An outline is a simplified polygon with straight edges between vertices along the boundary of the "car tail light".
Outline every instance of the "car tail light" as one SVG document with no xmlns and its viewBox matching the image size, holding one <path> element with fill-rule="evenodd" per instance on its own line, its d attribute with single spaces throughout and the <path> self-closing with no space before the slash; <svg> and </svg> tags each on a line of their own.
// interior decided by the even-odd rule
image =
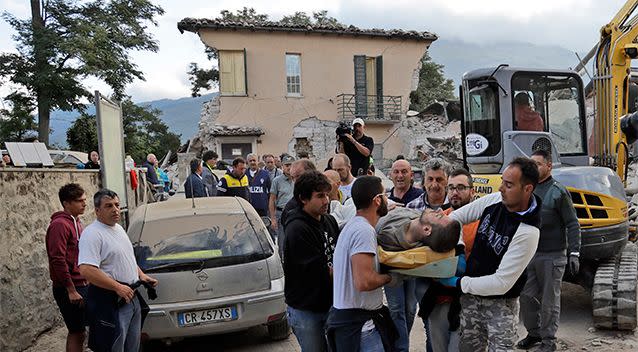
<svg viewBox="0 0 638 352">
<path fill-rule="evenodd" d="M 285 312 L 283 313 L 281 313 L 269 316 L 267 320 L 268 323 L 276 321 L 281 320 L 285 314 Z"/>
</svg>

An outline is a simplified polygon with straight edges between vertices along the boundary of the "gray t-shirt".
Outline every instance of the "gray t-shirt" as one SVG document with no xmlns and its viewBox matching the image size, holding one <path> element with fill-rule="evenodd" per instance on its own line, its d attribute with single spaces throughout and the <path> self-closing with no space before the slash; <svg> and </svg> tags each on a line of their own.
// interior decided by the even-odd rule
<svg viewBox="0 0 638 352">
<path fill-rule="evenodd" d="M 356 216 L 347 223 L 340 234 L 334 254 L 334 279 L 333 306 L 338 309 L 347 309 L 356 308 L 370 310 L 375 310 L 381 307 L 383 303 L 383 293 L 381 287 L 371 291 L 363 292 L 358 291 L 355 286 L 352 272 L 351 257 L 356 254 L 363 253 L 369 253 L 374 255 L 374 259 L 375 269 L 378 270 L 377 243 L 376 234 L 374 229 L 366 219 L 360 216 Z"/>
<path fill-rule="evenodd" d="M 132 245 L 124 229 L 118 224 L 111 226 L 102 223 L 98 219 L 83 230 L 79 243 L 78 265 L 87 264 L 97 267 L 110 277 L 117 281 L 131 284 L 139 280 L 138 269 Z"/>
<path fill-rule="evenodd" d="M 294 187 L 291 178 L 287 177 L 283 174 L 282 174 L 274 178 L 270 190 L 270 194 L 274 194 L 277 198 L 275 204 L 276 208 L 283 209 L 293 196 L 293 191 Z"/>
</svg>

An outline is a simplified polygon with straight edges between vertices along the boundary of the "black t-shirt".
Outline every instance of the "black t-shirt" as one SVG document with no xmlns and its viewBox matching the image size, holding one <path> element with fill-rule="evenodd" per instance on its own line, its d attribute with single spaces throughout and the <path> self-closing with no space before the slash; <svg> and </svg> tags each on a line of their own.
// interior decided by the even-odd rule
<svg viewBox="0 0 638 352">
<path fill-rule="evenodd" d="M 359 151 L 356 147 L 350 140 L 346 140 L 343 142 L 344 146 L 344 153 L 350 158 L 351 164 L 351 172 L 354 177 L 357 177 L 359 174 L 359 170 L 362 169 L 364 176 L 366 173 L 369 166 L 369 162 L 374 146 L 374 140 L 368 136 L 364 135 L 355 141 L 359 143 L 368 148 L 370 152 L 370 156 L 365 156 L 359 152 Z"/>
</svg>

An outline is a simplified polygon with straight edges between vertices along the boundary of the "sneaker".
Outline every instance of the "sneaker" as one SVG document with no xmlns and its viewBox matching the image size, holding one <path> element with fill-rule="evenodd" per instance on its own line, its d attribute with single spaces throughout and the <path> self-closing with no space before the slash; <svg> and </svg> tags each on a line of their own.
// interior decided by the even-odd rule
<svg viewBox="0 0 638 352">
<path fill-rule="evenodd" d="M 542 342 L 542 339 L 539 337 L 531 336 L 529 335 L 517 343 L 517 348 L 527 350 L 536 345 Z"/>
</svg>

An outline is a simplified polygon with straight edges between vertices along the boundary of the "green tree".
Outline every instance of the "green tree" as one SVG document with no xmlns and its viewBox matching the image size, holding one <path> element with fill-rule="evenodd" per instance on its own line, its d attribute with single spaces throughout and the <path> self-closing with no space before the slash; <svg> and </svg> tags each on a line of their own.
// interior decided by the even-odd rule
<svg viewBox="0 0 638 352">
<path fill-rule="evenodd" d="M 66 132 L 67 142 L 71 150 L 82 151 L 89 153 L 91 151 L 98 150 L 98 141 L 96 119 L 95 115 L 91 115 L 81 111 L 81 116 L 77 118 Z"/>
<path fill-rule="evenodd" d="M 143 74 L 131 60 L 129 53 L 134 50 L 158 51 L 158 45 L 148 30 L 148 24 L 157 25 L 154 17 L 163 14 L 163 9 L 147 0 L 78 1 L 74 0 L 30 0 L 31 18 L 20 19 L 5 11 L 1 16 L 17 32 L 14 36 L 18 53 L 0 53 L 0 75 L 27 90 L 38 112 L 38 133 L 40 141 L 48 144 L 49 134 L 50 112 L 54 109 L 65 110 L 82 109 L 81 98 L 92 95 L 82 83 L 88 77 L 94 77 L 103 81 L 112 88 L 116 97 L 123 97 L 125 86 L 135 79 L 144 79 Z"/>
<path fill-rule="evenodd" d="M 438 64 L 433 61 L 426 52 L 421 61 L 421 67 L 419 73 L 419 80 L 417 90 L 410 92 L 410 110 L 421 111 L 437 100 L 455 99 L 455 92 L 453 80 L 445 78 L 444 73 L 444 65 Z"/>
<path fill-rule="evenodd" d="M 269 16 L 266 14 L 258 14 L 254 8 L 242 7 L 244 8 L 233 13 L 231 11 L 225 10 L 220 11 L 220 15 L 219 19 L 226 21 L 238 22 L 257 23 L 261 23 L 269 20 Z"/>
<path fill-rule="evenodd" d="M 180 136 L 169 131 L 168 127 L 159 117 L 161 111 L 145 106 L 136 105 L 127 97 L 122 103 L 122 109 L 125 152 L 139 162 L 144 162 L 148 153 L 154 153 L 160 158 L 170 150 L 175 152 L 180 146 Z M 97 127 L 95 115 L 83 114 L 73 124 L 67 132 L 67 142 L 71 149 L 85 151 L 95 150 L 98 144 L 97 139 Z"/>
<path fill-rule="evenodd" d="M 196 97 L 201 96 L 200 91 L 202 90 L 206 91 L 217 86 L 219 79 L 219 74 L 218 67 L 214 66 L 208 69 L 199 67 L 198 63 L 190 63 L 187 73 L 191 84 L 191 96 Z M 343 26 L 336 18 L 329 16 L 327 9 L 312 13 L 312 18 L 304 12 L 296 12 L 292 15 L 284 16 L 281 20 L 275 23 L 283 25 L 294 26 L 306 26 L 310 25 L 315 26 Z M 254 24 L 259 24 L 269 20 L 268 14 L 258 14 L 254 8 L 244 8 L 233 13 L 227 10 L 222 10 L 219 17 L 216 19 L 220 20 L 236 22 L 244 22 Z M 217 59 L 217 51 L 213 48 L 207 46 L 205 51 L 209 60 Z"/>
<path fill-rule="evenodd" d="M 28 138 L 35 136 L 35 131 L 37 127 L 33 113 L 34 107 L 30 99 L 21 93 L 14 92 L 5 97 L 5 104 L 11 108 L 4 108 L 0 109 L 0 142 L 11 141 L 23 141 Z"/>
</svg>

